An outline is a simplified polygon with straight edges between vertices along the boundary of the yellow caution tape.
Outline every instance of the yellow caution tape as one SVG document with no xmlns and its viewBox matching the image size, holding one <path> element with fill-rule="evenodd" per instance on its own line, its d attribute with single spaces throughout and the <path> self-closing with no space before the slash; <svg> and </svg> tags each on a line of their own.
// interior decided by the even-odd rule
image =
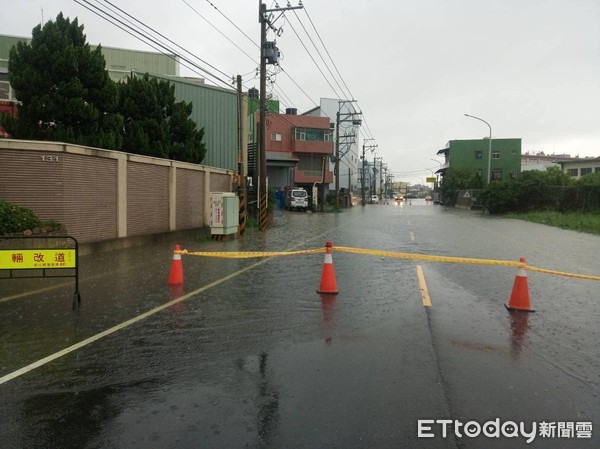
<svg viewBox="0 0 600 449">
<path fill-rule="evenodd" d="M 371 250 L 343 247 L 334 247 L 331 248 L 338 251 L 387 257 L 418 260 L 435 262 L 454 263 L 501 266 L 509 266 L 549 274 L 576 278 L 600 281 L 600 276 L 595 276 L 575 274 L 539 268 L 527 265 L 523 262 L 499 260 L 493 260 L 469 258 L 464 258 L 444 256 L 437 256 L 407 253 L 403 253 L 375 250 Z"/>
<path fill-rule="evenodd" d="M 284 256 L 291 256 L 315 253 L 324 251 L 324 248 L 320 248 L 316 249 L 284 252 L 188 252 L 187 250 L 175 251 L 176 254 L 188 255 L 204 257 L 239 259 L 258 258 L 262 258 Z"/>
<path fill-rule="evenodd" d="M 551 270 L 528 266 L 526 266 L 525 269 L 542 273 L 563 276 L 577 278 L 581 279 L 592 280 L 600 281 L 600 276 L 596 276 L 576 274 L 569 273 Z"/>
<path fill-rule="evenodd" d="M 351 253 L 393 258 L 408 259 L 435 262 L 469 264 L 514 267 L 549 274 L 583 279 L 600 281 L 600 276 L 582 275 L 544 269 L 526 265 L 525 263 L 518 261 L 495 260 L 431 255 L 375 250 L 334 246 L 332 250 Z M 324 252 L 326 248 L 318 248 L 316 249 L 281 252 L 188 252 L 187 250 L 175 251 L 176 254 L 188 255 L 206 257 L 240 259 L 303 255 Z"/>
<path fill-rule="evenodd" d="M 339 251 L 353 253 L 371 255 L 383 257 L 397 258 L 439 262 L 469 264 L 509 266 L 518 268 L 527 266 L 524 263 L 512 261 L 492 260 L 468 258 L 464 258 L 445 256 L 436 256 L 419 254 L 374 250 L 369 250 L 356 248 L 342 247 L 333 247 L 332 249 Z"/>
</svg>

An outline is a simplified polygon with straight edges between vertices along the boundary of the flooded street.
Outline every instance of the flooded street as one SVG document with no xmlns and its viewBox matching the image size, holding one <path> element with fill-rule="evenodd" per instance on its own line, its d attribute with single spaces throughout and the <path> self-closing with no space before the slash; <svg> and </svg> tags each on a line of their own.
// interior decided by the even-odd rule
<svg viewBox="0 0 600 449">
<path fill-rule="evenodd" d="M 414 199 L 410 205 L 366 205 L 334 215 L 276 211 L 272 228 L 263 235 L 252 229 L 242 238 L 228 242 L 202 241 L 192 233 L 185 239 L 80 257 L 82 309 L 71 311 L 72 280 L 0 280 L 0 380 L 28 365 L 26 372 L 0 383 L 0 447 L 6 448 L 592 448 L 600 444 L 600 377 L 600 297 L 597 281 L 527 272 L 533 312 L 510 314 L 503 305 L 509 300 L 516 272 L 513 267 L 420 261 L 335 251 L 336 246 L 430 255 L 518 261 L 523 256 L 534 267 L 598 276 L 599 237 L 440 207 Z M 175 243 L 190 251 L 285 251 L 320 248 L 332 240 L 338 296 L 318 295 L 324 253 L 257 259 L 223 259 L 183 255 L 184 286 L 168 287 L 167 280 Z M 522 434 L 469 436 L 456 423 L 495 421 L 525 423 L 527 431 L 543 422 L 554 423 L 553 436 L 543 437 L 539 430 L 530 444 Z M 423 287 L 417 276 L 421 269 L 432 305 L 424 308 Z M 452 420 L 446 436 L 437 420 Z M 419 429 L 419 420 L 431 420 Z"/>
</svg>

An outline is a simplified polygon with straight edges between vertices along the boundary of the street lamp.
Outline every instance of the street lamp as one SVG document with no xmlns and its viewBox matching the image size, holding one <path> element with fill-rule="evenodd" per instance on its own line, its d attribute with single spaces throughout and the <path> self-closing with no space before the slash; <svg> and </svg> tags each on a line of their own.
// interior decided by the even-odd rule
<svg viewBox="0 0 600 449">
<path fill-rule="evenodd" d="M 486 124 L 489 128 L 490 133 L 489 136 L 488 159 L 487 180 L 488 185 L 491 181 L 491 166 L 492 144 L 492 128 L 490 124 L 486 121 L 478 117 L 470 115 L 465 113 L 464 115 L 471 118 L 478 120 Z"/>
</svg>

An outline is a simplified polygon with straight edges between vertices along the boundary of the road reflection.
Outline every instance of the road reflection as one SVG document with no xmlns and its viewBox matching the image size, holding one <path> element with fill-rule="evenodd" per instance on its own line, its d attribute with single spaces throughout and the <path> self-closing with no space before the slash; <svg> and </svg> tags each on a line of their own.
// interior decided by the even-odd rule
<svg viewBox="0 0 600 449">
<path fill-rule="evenodd" d="M 335 316 L 336 300 L 336 296 L 332 295 L 320 295 L 322 313 L 323 315 L 323 326 L 324 340 L 327 345 L 331 344 L 335 328 Z"/>
<path fill-rule="evenodd" d="M 509 312 L 509 316 L 511 332 L 510 338 L 511 356 L 515 361 L 520 359 L 523 347 L 526 341 L 527 333 L 529 329 L 529 312 L 517 311 Z"/>
</svg>

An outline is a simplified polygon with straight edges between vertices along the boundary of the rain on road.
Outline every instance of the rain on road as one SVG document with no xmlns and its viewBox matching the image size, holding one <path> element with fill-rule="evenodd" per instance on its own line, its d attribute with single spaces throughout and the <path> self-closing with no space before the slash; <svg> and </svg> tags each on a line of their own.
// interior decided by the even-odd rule
<svg viewBox="0 0 600 449">
<path fill-rule="evenodd" d="M 515 276 L 515 268 L 416 261 L 332 251 L 339 296 L 318 296 L 323 253 L 249 260 L 183 257 L 185 282 L 182 288 L 170 288 L 166 282 L 175 242 L 190 251 L 276 251 L 319 248 L 329 239 L 334 245 L 409 253 L 508 260 L 524 257 L 531 266 L 597 276 L 599 237 L 440 207 L 414 200 L 410 206 L 370 205 L 332 214 L 277 212 L 273 226 L 264 236 L 252 230 L 245 238 L 227 242 L 199 241 L 192 232 L 183 240 L 80 257 L 82 308 L 75 313 L 71 309 L 72 282 L 61 280 L 0 280 L 0 448 L 496 448 L 513 447 L 576 448 L 599 447 L 598 431 L 587 426 L 599 422 L 600 363 L 599 334 L 600 305 L 597 282 L 529 272 L 529 283 L 534 313 L 509 314 L 505 309 Z M 529 444 L 523 435 L 468 436 L 460 425 L 469 422 L 497 424 L 498 430 L 506 422 L 523 422 L 527 433 L 537 424 L 538 432 Z M 80 342 L 85 344 L 4 382 L 17 370 Z M 541 436 L 542 422 L 554 426 L 554 437 Z M 431 307 L 424 307 L 424 287 L 431 298 Z M 182 300 L 157 310 L 177 297 Z M 452 420 L 445 428 L 437 420 Z"/>
</svg>

